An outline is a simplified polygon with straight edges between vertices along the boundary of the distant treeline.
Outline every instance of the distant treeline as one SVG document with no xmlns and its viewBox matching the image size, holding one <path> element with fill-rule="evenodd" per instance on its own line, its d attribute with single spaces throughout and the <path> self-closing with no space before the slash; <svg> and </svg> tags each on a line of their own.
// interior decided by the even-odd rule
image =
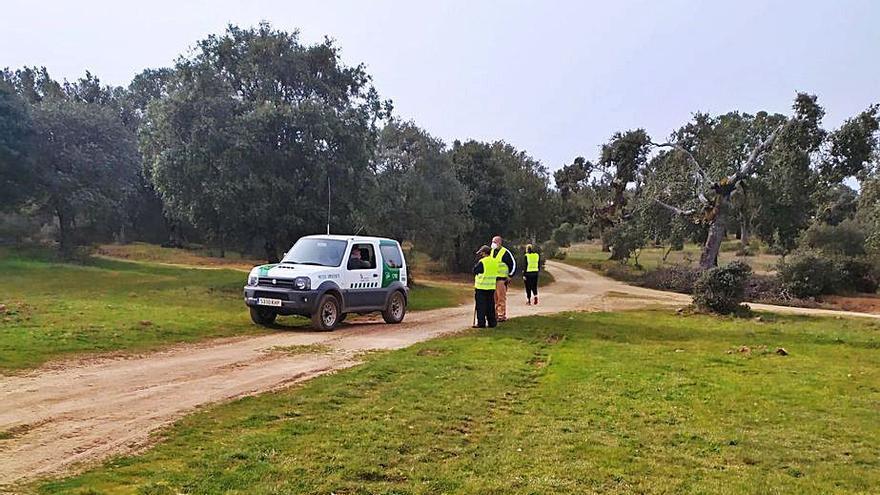
<svg viewBox="0 0 880 495">
<path fill-rule="evenodd" d="M 326 230 L 329 199 L 332 231 L 390 236 L 408 242 L 454 269 L 467 269 L 476 248 L 497 233 L 516 243 L 548 241 L 547 252 L 576 239 L 601 238 L 613 257 L 624 260 L 647 243 L 679 247 L 687 240 L 711 244 L 730 232 L 742 237 L 745 250 L 754 235 L 783 254 L 793 250 L 809 227 L 854 222 L 867 247 L 880 250 L 880 171 L 877 146 L 878 108 L 874 104 L 833 131 L 822 128 L 823 109 L 814 95 L 797 94 L 790 116 L 765 112 L 712 115 L 698 113 L 663 142 L 654 142 L 643 129 L 614 133 L 594 161 L 580 157 L 554 173 L 555 188 L 545 165 L 507 143 L 464 140 L 446 144 L 415 124 L 395 119 L 391 101 L 380 97 L 363 65 L 345 66 L 332 40 L 306 46 L 292 33 L 263 24 L 249 29 L 230 26 L 224 33 L 207 37 L 169 68 L 143 70 L 125 88 L 104 85 L 90 73 L 73 82 L 54 80 L 45 68 L 5 69 L 0 77 L 0 242 L 55 242 L 65 255 L 88 243 L 140 240 L 173 245 L 193 243 L 261 255 L 272 261 L 300 236 Z M 703 266 L 714 265 L 718 247 L 704 251 Z"/>
<path fill-rule="evenodd" d="M 223 34 L 209 36 L 169 68 L 143 70 L 127 87 L 106 86 L 90 73 L 73 82 L 54 80 L 45 68 L 6 69 L 0 76 L 0 188 L 2 215 L 0 238 L 7 242 L 56 241 L 62 253 L 71 254 L 78 246 L 97 242 L 143 240 L 174 245 L 196 242 L 220 248 L 259 253 L 272 261 L 300 236 L 325 231 L 328 199 L 333 199 L 329 217 L 333 232 L 374 234 L 399 238 L 460 270 L 472 262 L 474 249 L 497 233 L 521 241 L 545 240 L 556 223 L 559 202 L 544 165 L 505 142 L 455 141 L 450 147 L 410 122 L 394 119 L 391 101 L 381 99 L 363 65 L 345 66 L 333 41 L 304 46 L 296 32 L 287 33 L 263 24 L 249 30 L 231 26 Z"/>
</svg>

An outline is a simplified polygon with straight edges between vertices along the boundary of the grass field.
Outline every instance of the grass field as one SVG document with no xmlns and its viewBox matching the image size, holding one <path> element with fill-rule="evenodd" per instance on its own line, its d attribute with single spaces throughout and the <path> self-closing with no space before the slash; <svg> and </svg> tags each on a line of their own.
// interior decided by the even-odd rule
<svg viewBox="0 0 880 495">
<path fill-rule="evenodd" d="M 871 493 L 880 485 L 880 353 L 880 326 L 877 322 L 764 315 L 762 321 L 674 315 L 666 312 L 575 313 L 513 320 L 497 331 L 465 333 L 370 357 L 366 365 L 314 380 L 300 387 L 210 408 L 183 419 L 157 439 L 157 445 L 143 455 L 117 459 L 79 476 L 32 487 L 38 493 L 139 494 L 200 493 L 474 494 L 555 493 Z M 788 349 L 789 356 L 775 354 L 776 347 Z"/>
<path fill-rule="evenodd" d="M 83 264 L 56 263 L 48 253 L 0 251 L 0 303 L 6 307 L 0 315 L 0 373 L 37 366 L 51 359 L 73 354 L 118 351 L 142 351 L 178 343 L 210 338 L 283 330 L 287 326 L 302 326 L 308 324 L 307 319 L 296 317 L 281 318 L 276 329 L 265 329 L 252 324 L 241 298 L 241 292 L 246 276 L 242 271 L 230 269 L 197 269 L 152 263 L 120 261 L 103 258 L 89 258 Z M 415 311 L 456 305 L 468 299 L 471 291 L 451 284 L 422 284 L 412 288 L 409 309 Z"/>
<path fill-rule="evenodd" d="M 670 252 L 666 260 L 663 260 L 667 247 L 651 247 L 642 249 L 639 258 L 639 263 L 642 271 L 650 271 L 666 265 L 684 265 L 697 266 L 701 250 L 701 246 L 694 244 L 686 244 L 683 250 Z M 565 262 L 580 267 L 593 270 L 603 270 L 612 265 L 620 265 L 617 261 L 609 260 L 610 253 L 601 251 L 601 244 L 592 242 L 573 245 L 566 249 L 566 255 Z M 756 273 L 770 273 L 775 272 L 780 256 L 762 253 L 751 256 L 737 256 L 736 252 L 740 244 L 737 240 L 727 240 L 722 245 L 722 249 L 719 255 L 719 264 L 723 265 L 735 260 L 742 261 L 750 265 Z M 631 258 L 626 265 L 634 272 L 638 271 L 635 266 L 635 259 Z"/>
<path fill-rule="evenodd" d="M 181 265 L 211 268 L 228 268 L 248 271 L 254 266 L 265 263 L 265 260 L 244 257 L 236 253 L 229 253 L 223 258 L 217 257 L 210 250 L 201 248 L 195 249 L 170 248 L 142 242 L 136 242 L 128 244 L 107 244 L 97 247 L 97 255 L 117 259 L 175 265 Z"/>
</svg>

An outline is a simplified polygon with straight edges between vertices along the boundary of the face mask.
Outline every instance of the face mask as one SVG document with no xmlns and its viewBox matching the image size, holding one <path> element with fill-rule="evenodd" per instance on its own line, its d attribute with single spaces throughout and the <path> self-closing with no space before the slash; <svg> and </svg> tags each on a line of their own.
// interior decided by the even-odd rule
<svg viewBox="0 0 880 495">
<path fill-rule="evenodd" d="M 493 249 L 497 249 L 499 247 L 498 244 L 493 242 L 492 244 L 491 242 L 491 248 Z"/>
</svg>

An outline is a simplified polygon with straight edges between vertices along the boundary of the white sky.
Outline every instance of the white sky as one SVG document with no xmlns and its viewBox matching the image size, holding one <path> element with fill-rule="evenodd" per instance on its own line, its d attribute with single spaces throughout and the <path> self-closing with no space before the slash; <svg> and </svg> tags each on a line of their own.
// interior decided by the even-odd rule
<svg viewBox="0 0 880 495">
<path fill-rule="evenodd" d="M 827 111 L 826 126 L 834 127 L 880 98 L 880 1 L 689 1 L 685 0 L 596 2 L 562 1 L 247 1 L 34 1 L 4 0 L 0 13 L 0 66 L 45 65 L 55 77 L 74 79 L 88 69 L 107 83 L 123 85 L 144 68 L 168 66 L 194 42 L 233 23 L 247 27 L 265 19 L 280 29 L 300 29 L 305 42 L 314 42 L 326 35 L 337 40 L 347 65 L 365 62 L 382 97 L 394 99 L 396 115 L 410 119 L 448 142 L 456 138 L 503 139 L 526 151 L 554 170 L 579 154 L 594 160 L 598 146 L 615 131 L 644 126 L 658 140 L 686 121 L 694 110 L 722 113 L 732 109 L 788 112 L 796 90 L 818 94 Z"/>
</svg>

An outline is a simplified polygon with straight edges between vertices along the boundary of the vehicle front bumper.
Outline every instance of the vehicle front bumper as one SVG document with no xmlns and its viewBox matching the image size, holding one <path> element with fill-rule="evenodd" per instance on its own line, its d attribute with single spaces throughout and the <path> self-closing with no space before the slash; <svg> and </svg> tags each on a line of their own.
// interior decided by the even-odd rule
<svg viewBox="0 0 880 495">
<path fill-rule="evenodd" d="M 243 292 L 245 304 L 250 307 L 256 307 L 272 309 L 283 315 L 296 315 L 309 316 L 313 313 L 317 303 L 318 295 L 318 291 L 314 290 L 298 290 L 283 288 L 260 286 L 245 286 Z M 281 306 L 263 306 L 258 304 L 258 298 L 281 299 Z"/>
</svg>

